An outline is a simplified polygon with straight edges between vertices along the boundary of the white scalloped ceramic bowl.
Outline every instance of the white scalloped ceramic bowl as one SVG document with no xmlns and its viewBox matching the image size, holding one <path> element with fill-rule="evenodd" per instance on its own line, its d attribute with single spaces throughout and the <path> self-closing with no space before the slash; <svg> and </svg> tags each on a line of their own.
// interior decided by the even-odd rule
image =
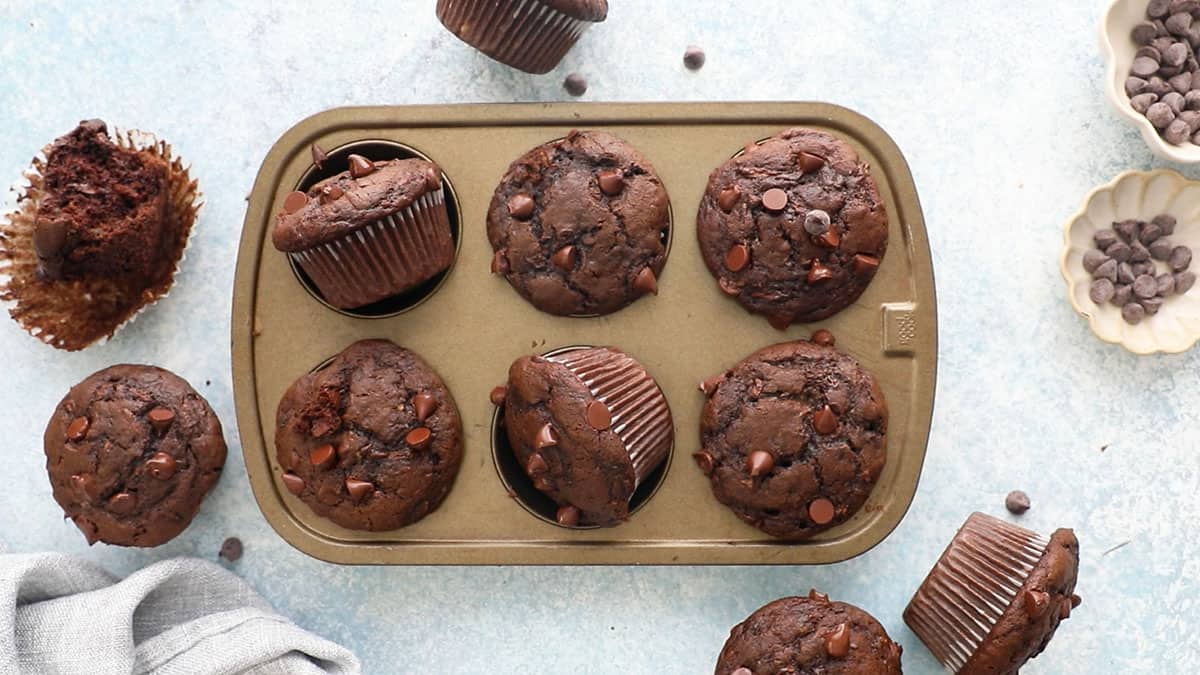
<svg viewBox="0 0 1200 675">
<path fill-rule="evenodd" d="M 1111 228 L 1114 221 L 1129 219 L 1148 220 L 1159 214 L 1167 213 L 1177 217 L 1176 231 L 1168 238 L 1174 242 L 1200 251 L 1200 182 L 1189 180 L 1173 170 L 1160 169 L 1152 172 L 1132 171 L 1123 173 L 1111 182 L 1095 189 L 1088 195 L 1081 210 L 1066 222 L 1060 267 L 1068 286 L 1068 296 L 1075 310 L 1087 319 L 1092 330 L 1103 341 L 1119 344 L 1135 354 L 1176 353 L 1189 349 L 1200 337 L 1200 283 L 1183 295 L 1168 297 L 1159 312 L 1136 325 L 1130 325 L 1122 319 L 1120 309 L 1109 303 L 1098 307 L 1089 297 L 1091 275 L 1083 268 L 1082 257 L 1093 246 L 1093 236 L 1097 231 Z M 1192 270 L 1200 273 L 1200 255 Z M 1163 272 L 1166 267 L 1158 263 Z"/>
<path fill-rule="evenodd" d="M 1132 28 L 1144 20 L 1148 0 L 1114 0 L 1102 17 L 1100 28 L 1101 52 L 1106 64 L 1105 75 L 1105 90 L 1108 98 L 1121 117 L 1137 128 L 1153 153 L 1164 159 L 1181 163 L 1200 163 L 1200 146 L 1189 142 L 1176 146 L 1165 141 L 1147 119 L 1132 108 L 1123 84 L 1129 73 L 1137 48 L 1131 36 Z"/>
</svg>

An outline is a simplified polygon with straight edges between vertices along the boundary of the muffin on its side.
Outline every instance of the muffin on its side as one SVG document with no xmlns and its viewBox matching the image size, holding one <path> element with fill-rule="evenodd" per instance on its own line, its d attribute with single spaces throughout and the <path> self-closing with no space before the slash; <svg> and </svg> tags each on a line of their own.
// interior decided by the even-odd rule
<svg viewBox="0 0 1200 675">
<path fill-rule="evenodd" d="M 604 21 L 607 15 L 607 0 L 438 0 L 436 7 L 437 16 L 444 26 L 462 40 L 497 61 L 526 72 L 537 74 L 549 72 L 557 65 L 586 29 L 595 23 Z"/>
<path fill-rule="evenodd" d="M 30 183 L 17 210 L 0 223 L 0 277 L 10 277 L 0 284 L 0 299 L 13 302 L 10 313 L 27 331 L 53 347 L 74 351 L 108 337 L 145 307 L 168 293 L 198 210 L 196 186 L 179 160 L 172 159 L 170 147 L 139 132 L 110 136 L 105 122 L 90 119 L 49 145 L 27 174 Z"/>
<path fill-rule="evenodd" d="M 757 351 L 726 372 L 703 382 L 702 389 L 709 398 L 701 416 L 701 450 L 693 456 L 702 471 L 709 477 L 714 495 L 741 519 L 775 537 L 802 540 L 849 520 L 867 500 L 886 463 L 887 404 L 877 379 L 854 359 L 832 347 L 832 336 L 822 332 L 822 344 L 804 341 L 781 343 Z"/>
<path fill-rule="evenodd" d="M 455 252 L 439 167 L 420 158 L 374 162 L 359 155 L 349 155 L 349 170 L 316 183 L 305 192 L 295 191 L 287 194 L 271 234 L 274 247 L 292 257 L 312 280 L 328 303 L 340 309 L 355 309 L 390 297 L 415 287 L 447 269 L 453 261 Z"/>
<path fill-rule="evenodd" d="M 437 509 L 449 492 L 461 464 L 463 441 L 460 417 L 454 399 L 438 375 L 414 353 L 385 340 L 364 340 L 352 344 L 323 368 L 299 378 L 284 394 L 278 407 L 275 439 L 277 460 L 284 471 L 281 477 L 282 486 L 307 504 L 317 514 L 349 529 L 376 531 L 394 530 L 415 522 Z"/>
<path fill-rule="evenodd" d="M 813 590 L 807 597 L 791 597 L 780 599 L 765 605 L 732 630 L 719 658 L 714 675 L 773 675 L 779 673 L 826 673 L 830 675 L 900 675 L 902 647 L 890 639 L 884 628 L 869 614 L 850 604 L 830 601 L 828 597 Z"/>
<path fill-rule="evenodd" d="M 674 441 L 671 413 L 660 387 L 636 360 L 613 347 L 583 347 L 559 351 L 550 355 L 522 357 L 512 364 L 503 397 L 505 428 L 512 450 L 537 489 L 559 504 L 557 519 L 561 525 L 616 525 L 628 516 L 629 502 L 638 486 L 666 460 Z M 498 393 L 493 402 L 501 402 Z"/>
<path fill-rule="evenodd" d="M 670 221 L 668 196 L 662 182 L 648 161 L 630 145 L 609 133 L 595 131 L 573 131 L 564 138 L 537 147 L 512 163 L 496 189 L 488 213 L 488 236 L 494 250 L 492 272 L 505 277 L 518 292 L 540 310 L 557 315 L 601 315 L 615 312 L 645 295 L 655 293 L 666 260 Z"/>
<path fill-rule="evenodd" d="M 1079 544 L 1072 530 L 1058 529 L 1049 538 L 990 516 L 975 512 L 967 519 L 922 584 L 904 612 L 904 620 L 949 672 L 965 675 L 1015 675 L 1025 663 L 1043 652 L 1061 623 L 1081 601 L 1074 593 L 1078 574 Z"/>
<path fill-rule="evenodd" d="M 822 131 L 796 127 L 747 148 L 712 173 L 697 216 L 698 236 L 704 261 L 724 294 L 731 296 L 751 312 L 763 315 L 780 330 L 795 322 L 813 322 L 833 315 L 856 301 L 868 286 L 883 258 L 888 240 L 888 219 L 879 189 L 869 169 L 849 144 Z"/>
<path fill-rule="evenodd" d="M 183 532 L 198 511 L 202 501 L 220 477 L 227 451 L 219 421 L 207 402 L 186 381 L 165 370 L 151 366 L 117 365 L 97 372 L 72 388 L 56 409 L 44 433 L 44 448 L 54 497 L 92 545 L 99 540 L 113 545 L 148 547 L 163 544 Z"/>
</svg>

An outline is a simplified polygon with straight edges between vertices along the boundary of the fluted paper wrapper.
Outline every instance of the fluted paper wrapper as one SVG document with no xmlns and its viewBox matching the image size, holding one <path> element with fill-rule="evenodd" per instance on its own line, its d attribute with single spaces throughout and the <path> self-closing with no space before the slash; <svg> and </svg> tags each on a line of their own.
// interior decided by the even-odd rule
<svg viewBox="0 0 1200 675">
<path fill-rule="evenodd" d="M 437 0 L 437 15 L 444 25 L 462 40 L 495 60 L 529 73 L 540 74 L 548 72 L 554 68 L 592 22 L 576 19 L 535 0 Z"/>
<path fill-rule="evenodd" d="M 328 303 L 340 309 L 352 309 L 376 302 L 411 289 L 449 267 L 454 255 L 454 244 L 451 235 L 443 188 L 421 196 L 408 207 L 323 245 L 304 251 L 289 254 L 312 280 Z"/>
<path fill-rule="evenodd" d="M 160 277 L 149 286 L 120 279 L 48 279 L 38 272 L 39 265 L 33 242 L 36 214 L 44 192 L 44 173 L 49 144 L 25 173 L 25 183 L 12 189 L 18 195 L 16 207 L 0 220 L 0 301 L 7 305 L 10 315 L 29 333 L 46 344 L 67 351 L 77 351 L 107 339 L 137 318 L 147 307 L 168 295 L 176 273 L 184 261 L 193 225 L 201 205 L 197 182 L 190 177 L 189 168 L 173 155 L 171 146 L 148 132 L 136 131 L 120 132 L 114 129 L 109 135 L 111 142 L 124 149 L 151 154 L 167 163 L 166 232 L 174 234 L 176 238 L 168 249 L 168 263 Z"/>
<path fill-rule="evenodd" d="M 670 410 L 664 395 L 655 381 L 637 361 L 616 349 L 602 347 L 598 348 L 581 348 L 545 357 L 566 367 L 586 385 L 593 396 L 608 407 L 612 420 L 611 430 L 619 437 L 627 450 L 635 470 L 635 490 L 666 458 L 673 443 L 673 425 Z"/>
<path fill-rule="evenodd" d="M 927 577 L 904 612 L 904 620 L 941 663 L 951 672 L 959 672 L 979 648 L 1005 611 L 1010 607 L 1049 545 L 1049 539 L 1033 532 L 983 514 L 976 513 L 969 517 Z"/>
</svg>

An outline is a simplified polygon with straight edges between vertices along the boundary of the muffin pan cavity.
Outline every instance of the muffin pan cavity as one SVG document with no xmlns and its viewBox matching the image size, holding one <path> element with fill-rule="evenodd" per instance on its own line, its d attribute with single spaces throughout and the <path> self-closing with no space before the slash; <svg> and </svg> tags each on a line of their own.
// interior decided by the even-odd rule
<svg viewBox="0 0 1200 675">
<path fill-rule="evenodd" d="M 562 104 L 415 106 L 334 109 L 304 120 L 285 133 L 266 156 L 249 201 L 239 255 L 232 313 L 233 371 L 239 429 L 249 478 L 265 518 L 286 541 L 315 558 L 351 564 L 826 564 L 859 555 L 882 541 L 901 521 L 915 492 L 926 450 L 936 382 L 937 324 L 931 257 L 916 189 L 903 155 L 882 129 L 855 112 L 823 103 Z M 697 385 L 769 344 L 808 338 L 817 328 L 832 331 L 840 348 L 879 379 L 889 406 L 887 463 L 866 503 L 850 520 L 800 543 L 781 542 L 747 524 L 714 498 L 707 478 L 691 458 L 700 448 L 700 417 L 706 398 Z M 711 173 L 737 148 L 796 126 L 816 128 L 846 141 L 872 169 L 888 214 L 888 254 L 862 297 L 830 319 L 778 330 L 725 297 L 702 260 L 694 217 Z M 420 354 L 452 391 L 464 426 L 463 462 L 454 485 L 439 509 L 405 528 L 380 532 L 351 531 L 317 516 L 286 492 L 274 449 L 275 411 L 288 386 L 315 364 L 366 338 L 384 338 Z M 512 162 L 530 149 L 577 129 L 607 131 L 638 149 L 660 176 L 674 210 L 669 259 L 653 293 L 605 317 L 569 318 L 539 312 L 490 269 L 494 254 L 486 232 L 487 213 L 496 187 Z M 288 193 L 314 179 L 310 146 L 315 142 L 337 159 L 362 148 L 363 138 L 426 152 L 454 182 L 454 218 L 459 231 L 456 263 L 434 292 L 398 314 L 367 321 L 316 303 L 271 241 L 270 230 Z M 675 431 L 672 456 L 642 483 L 630 506 L 637 512 L 615 527 L 571 528 L 556 524 L 554 506 L 533 487 L 513 458 L 489 394 L 506 381 L 514 359 L 568 345 L 612 345 L 636 359 L 656 381 L 668 401 Z"/>
<path fill-rule="evenodd" d="M 323 144 L 317 143 L 328 154 L 319 167 L 312 163 L 295 184 L 294 190 L 305 191 L 320 181 L 348 170 L 350 155 L 357 154 L 374 161 L 417 158 L 436 163 L 433 158 L 410 146 L 399 142 L 383 140 L 360 140 L 346 143 L 332 148 L 325 148 Z M 436 293 L 454 269 L 454 262 L 445 270 L 412 289 L 368 305 L 352 309 L 340 309 L 328 303 L 312 280 L 291 256 L 286 257 L 295 277 L 309 294 L 329 310 L 356 318 L 385 318 L 400 315 L 414 308 Z M 455 263 L 461 248 L 461 226 L 457 194 L 444 169 L 441 176 L 451 232 L 455 247 Z"/>
</svg>

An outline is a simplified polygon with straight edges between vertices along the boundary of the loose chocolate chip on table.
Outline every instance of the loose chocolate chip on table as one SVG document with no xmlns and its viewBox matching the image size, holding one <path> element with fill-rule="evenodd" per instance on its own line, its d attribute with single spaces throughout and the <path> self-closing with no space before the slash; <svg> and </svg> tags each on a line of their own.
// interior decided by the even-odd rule
<svg viewBox="0 0 1200 675">
<path fill-rule="evenodd" d="M 233 537 L 228 537 L 222 544 L 219 551 L 219 557 L 230 562 L 234 562 L 240 559 L 243 554 L 243 544 L 240 539 Z"/>
<path fill-rule="evenodd" d="M 587 91 L 588 85 L 587 81 L 580 73 L 571 73 L 564 78 L 563 86 L 568 94 L 576 97 L 581 96 Z"/>
<path fill-rule="evenodd" d="M 1134 325 L 1138 324 L 1144 319 L 1146 314 L 1145 309 L 1142 305 L 1135 302 L 1130 302 L 1122 307 L 1122 318 L 1128 323 Z"/>
<path fill-rule="evenodd" d="M 373 173 L 376 169 L 374 163 L 365 157 L 355 154 L 351 154 L 348 158 L 350 175 L 354 178 L 359 178 L 367 176 Z"/>
<path fill-rule="evenodd" d="M 1028 511 L 1031 505 L 1029 497 L 1025 492 L 1018 490 L 1014 490 L 1007 495 L 1005 502 L 1006 509 L 1013 514 L 1019 515 Z"/>
<path fill-rule="evenodd" d="M 1176 246 L 1171 252 L 1167 261 L 1169 267 L 1175 271 L 1182 271 L 1187 269 L 1190 265 L 1192 257 L 1191 249 L 1185 246 Z"/>
<path fill-rule="evenodd" d="M 829 230 L 831 222 L 831 218 L 825 210 L 815 209 L 808 212 L 805 217 L 804 226 L 805 230 L 809 235 L 816 236 L 824 234 Z"/>
<path fill-rule="evenodd" d="M 1155 128 L 1161 130 L 1166 128 L 1175 119 L 1175 114 L 1171 107 L 1165 102 L 1160 101 L 1151 105 L 1146 112 L 1146 116 Z"/>
<path fill-rule="evenodd" d="M 1196 280 L 1196 275 L 1189 271 L 1174 274 L 1175 282 L 1174 293 L 1180 295 L 1187 293 L 1193 286 Z"/>
<path fill-rule="evenodd" d="M 417 450 L 421 450 L 429 446 L 432 439 L 432 433 L 427 427 L 418 427 L 411 430 L 406 434 L 405 439 L 406 444 Z"/>
<path fill-rule="evenodd" d="M 776 212 L 784 210 L 787 206 L 788 202 L 788 194 L 783 190 L 779 188 L 770 188 L 762 196 L 762 205 L 768 210 Z"/>
<path fill-rule="evenodd" d="M 1133 296 L 1132 285 L 1130 284 L 1118 284 L 1110 303 L 1118 307 L 1122 307 L 1130 302 Z"/>
<path fill-rule="evenodd" d="M 1149 44 L 1157 35 L 1157 29 L 1153 23 L 1147 21 L 1138 24 L 1131 30 L 1131 36 L 1135 43 L 1140 45 Z"/>
<path fill-rule="evenodd" d="M 1116 260 L 1110 259 L 1102 264 L 1093 272 L 1093 276 L 1099 279 L 1103 278 L 1115 283 L 1117 279 L 1118 264 Z"/>
<path fill-rule="evenodd" d="M 535 204 L 534 200 L 530 195 L 523 193 L 516 193 L 508 202 L 507 207 L 510 215 L 515 218 L 522 220 L 528 219 L 533 215 Z"/>
<path fill-rule="evenodd" d="M 1126 262 L 1118 264 L 1117 279 L 1117 283 L 1128 284 L 1132 283 L 1139 275 L 1135 273 L 1131 263 Z"/>
<path fill-rule="evenodd" d="M 811 520 L 818 525 L 825 525 L 833 521 L 835 514 L 835 508 L 832 502 L 828 499 L 822 497 L 814 500 L 808 505 L 808 513 Z"/>
<path fill-rule="evenodd" d="M 1145 114 L 1151 105 L 1158 101 L 1158 95 L 1156 94 L 1147 92 L 1134 95 L 1131 98 L 1131 105 L 1135 111 L 1141 114 Z"/>
<path fill-rule="evenodd" d="M 1145 310 L 1147 315 L 1153 315 L 1158 313 L 1164 302 L 1164 298 L 1155 296 L 1156 297 L 1147 298 L 1140 301 L 1140 303 Z"/>
<path fill-rule="evenodd" d="M 769 473 L 774 468 L 775 462 L 774 457 L 771 453 L 764 451 L 758 450 L 751 453 L 747 461 L 749 476 L 756 477 Z"/>
<path fill-rule="evenodd" d="M 1107 248 L 1118 241 L 1118 235 L 1112 230 L 1106 230 L 1097 231 L 1093 236 L 1093 239 L 1097 247 L 1102 250 Z"/>
<path fill-rule="evenodd" d="M 1132 254 L 1132 250 L 1129 244 L 1120 241 L 1113 244 L 1104 251 L 1105 255 L 1119 263 L 1128 261 Z"/>
<path fill-rule="evenodd" d="M 567 505 L 559 508 L 556 513 L 556 521 L 561 525 L 571 527 L 578 525 L 580 520 L 581 512 L 576 506 Z"/>
<path fill-rule="evenodd" d="M 1102 278 L 1092 280 L 1089 290 L 1089 296 L 1092 301 L 1097 304 L 1102 304 L 1112 299 L 1115 293 L 1115 286 L 1112 281 Z"/>
<path fill-rule="evenodd" d="M 683 60 L 684 66 L 690 70 L 698 70 L 704 66 L 706 59 L 705 52 L 698 46 L 692 45 L 687 47 L 684 53 Z"/>
</svg>

